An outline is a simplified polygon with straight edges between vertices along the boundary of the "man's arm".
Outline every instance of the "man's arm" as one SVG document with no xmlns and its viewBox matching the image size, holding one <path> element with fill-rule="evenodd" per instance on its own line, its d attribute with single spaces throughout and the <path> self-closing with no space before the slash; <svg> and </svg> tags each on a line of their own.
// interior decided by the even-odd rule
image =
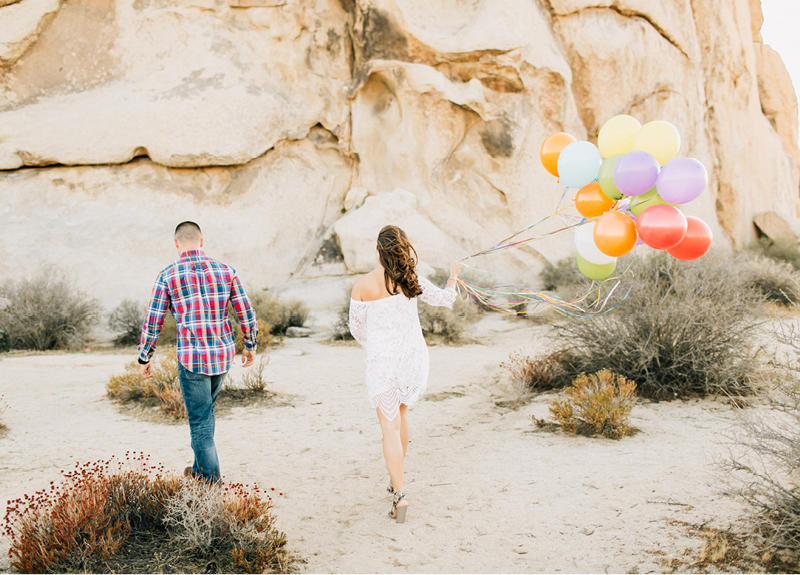
<svg viewBox="0 0 800 575">
<path fill-rule="evenodd" d="M 153 288 L 149 307 L 143 324 L 138 359 L 140 375 L 148 379 L 152 377 L 150 370 L 150 360 L 155 351 L 163 324 L 166 312 L 169 306 L 169 297 L 166 284 L 160 274 Z"/>
<path fill-rule="evenodd" d="M 245 348 L 242 353 L 242 358 L 244 367 L 248 367 L 253 363 L 256 354 L 258 329 L 256 315 L 252 307 L 249 299 L 235 272 L 233 276 L 231 295 L 231 300 L 234 310 L 239 318 L 240 326 L 242 330 L 244 344 Z"/>
</svg>

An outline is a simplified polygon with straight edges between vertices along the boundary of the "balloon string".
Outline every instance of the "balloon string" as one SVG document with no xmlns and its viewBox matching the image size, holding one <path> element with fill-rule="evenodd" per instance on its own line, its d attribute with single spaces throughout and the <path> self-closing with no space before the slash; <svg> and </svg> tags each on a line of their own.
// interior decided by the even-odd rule
<svg viewBox="0 0 800 575">
<path fill-rule="evenodd" d="M 610 312 L 626 299 L 633 285 L 621 286 L 621 279 L 630 269 L 630 263 L 626 270 L 616 276 L 600 281 L 593 281 L 586 291 L 568 300 L 553 294 L 548 294 L 523 285 L 479 286 L 457 279 L 456 283 L 459 290 L 463 292 L 484 311 L 493 311 L 516 315 L 527 315 L 551 308 L 564 316 L 573 318 L 592 317 Z M 564 201 L 568 189 L 564 187 L 560 196 L 557 200 L 552 213 L 490 247 L 462 259 L 462 263 L 470 259 L 521 247 L 540 240 L 554 236 L 596 220 L 597 218 L 585 219 L 573 224 L 569 224 L 555 230 L 521 240 L 512 241 L 516 238 L 540 225 L 551 218 L 562 216 L 566 210 L 575 204 Z M 626 289 L 619 302 L 609 309 L 604 309 L 612 297 L 620 289 Z M 610 209 L 618 209 L 619 201 Z M 612 287 L 608 287 L 612 282 L 616 282 Z M 596 291 L 597 297 L 591 297 Z"/>
</svg>

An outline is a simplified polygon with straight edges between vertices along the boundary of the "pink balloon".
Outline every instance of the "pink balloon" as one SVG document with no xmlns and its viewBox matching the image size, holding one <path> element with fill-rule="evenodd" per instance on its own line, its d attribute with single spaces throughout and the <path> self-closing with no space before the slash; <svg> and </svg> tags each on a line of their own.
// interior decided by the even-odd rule
<svg viewBox="0 0 800 575">
<path fill-rule="evenodd" d="M 628 196 L 638 196 L 648 191 L 655 185 L 659 172 L 659 164 L 655 157 L 645 151 L 632 151 L 622 156 L 615 165 L 613 176 L 614 184 L 621 193 Z"/>
<path fill-rule="evenodd" d="M 645 244 L 656 249 L 667 249 L 675 247 L 683 240 L 687 233 L 687 219 L 681 211 L 670 205 L 661 204 L 652 206 L 643 211 L 638 218 L 637 229 L 639 236 Z"/>
<path fill-rule="evenodd" d="M 678 158 L 670 161 L 662 168 L 657 178 L 656 185 L 659 196 L 666 201 L 675 204 L 684 204 L 697 198 L 704 190 L 708 181 L 708 174 L 702 163 L 692 158 Z"/>
</svg>

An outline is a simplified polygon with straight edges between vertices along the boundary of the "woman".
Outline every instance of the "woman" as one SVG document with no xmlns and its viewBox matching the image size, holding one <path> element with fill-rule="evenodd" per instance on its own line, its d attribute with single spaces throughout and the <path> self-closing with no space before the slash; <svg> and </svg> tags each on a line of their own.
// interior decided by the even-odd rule
<svg viewBox="0 0 800 575">
<path fill-rule="evenodd" d="M 349 325 L 352 335 L 367 351 L 366 381 L 372 407 L 376 409 L 383 435 L 383 451 L 391 482 L 389 490 L 394 492 L 393 505 L 389 515 L 400 523 L 404 522 L 408 504 L 404 494 L 403 463 L 409 439 L 407 408 L 415 402 L 426 388 L 429 365 L 428 351 L 421 330 L 417 309 L 417 297 L 430 305 L 452 307 L 456 297 L 455 284 L 462 265 L 458 262 L 454 263 L 445 289 L 436 288 L 432 283 L 416 274 L 417 255 L 404 232 L 396 226 L 385 226 L 378 235 L 376 255 L 380 266 L 357 281 L 352 289 L 349 316 Z"/>
</svg>

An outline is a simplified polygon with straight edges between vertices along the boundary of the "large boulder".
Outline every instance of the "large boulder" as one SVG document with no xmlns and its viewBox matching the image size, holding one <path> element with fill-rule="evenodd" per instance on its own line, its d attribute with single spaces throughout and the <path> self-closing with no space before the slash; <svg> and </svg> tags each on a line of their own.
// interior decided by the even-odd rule
<svg viewBox="0 0 800 575">
<path fill-rule="evenodd" d="M 535 239 L 522 248 L 466 260 L 483 283 L 536 283 L 542 266 L 575 253 L 569 232 L 539 239 L 577 220 L 575 209 L 562 209 L 575 196 L 542 168 L 538 148 L 548 135 L 559 130 L 593 142 L 606 119 L 625 112 L 644 122 L 661 119 L 672 122 L 683 136 L 680 155 L 698 158 L 709 170 L 709 190 L 682 209 L 709 222 L 718 246 L 744 246 L 756 237 L 752 218 L 763 211 L 798 217 L 797 101 L 780 58 L 760 41 L 761 13 L 759 0 L 475 0 L 468 3 L 417 0 L 0 0 L 0 170 L 0 274 L 29 275 L 49 263 L 71 270 L 83 286 L 112 305 L 124 297 L 145 298 L 155 273 L 174 257 L 169 237 L 176 222 L 195 217 L 206 230 L 209 253 L 232 262 L 252 286 L 286 290 L 287 281 L 323 287 L 373 267 L 375 234 L 387 222 L 406 227 L 425 262 L 445 270 L 452 261 L 486 249 L 524 229 L 514 240 Z"/>
<path fill-rule="evenodd" d="M 345 12 L 337 0 L 319 0 L 278 7 L 230 7 L 211 2 L 208 10 L 189 2 L 167 3 L 127 0 L 70 0 L 7 75 L 0 79 L 0 119 L 4 140 L 0 145 L 0 169 L 53 164 L 121 164 L 143 154 L 162 165 L 173 167 L 240 165 L 262 155 L 283 139 L 303 139 L 317 123 L 336 133 L 345 131 L 350 70 L 347 60 Z M 4 20 L 3 13 L 45 0 L 27 0 L 0 10 L 0 23 Z"/>
</svg>

